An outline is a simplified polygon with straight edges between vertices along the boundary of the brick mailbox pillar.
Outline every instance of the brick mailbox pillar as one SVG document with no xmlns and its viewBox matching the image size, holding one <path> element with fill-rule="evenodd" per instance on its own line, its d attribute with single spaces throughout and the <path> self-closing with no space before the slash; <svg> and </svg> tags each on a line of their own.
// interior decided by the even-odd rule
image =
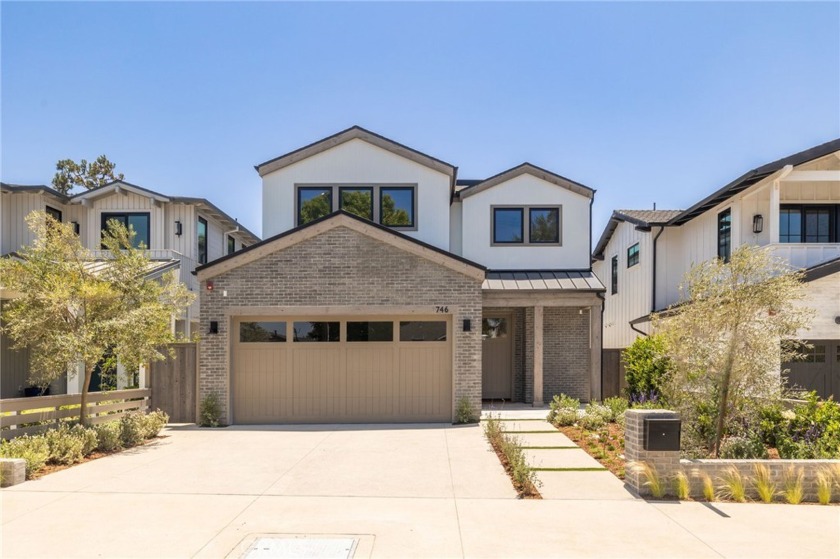
<svg viewBox="0 0 840 559">
<path fill-rule="evenodd" d="M 646 463 L 657 471 L 661 479 L 670 479 L 680 467 L 679 434 L 679 414 L 666 410 L 638 410 L 630 409 L 625 412 L 625 456 L 628 463 L 625 482 L 641 495 L 649 495 L 650 491 L 645 485 L 646 477 L 633 464 Z M 669 490 L 671 484 L 666 484 Z"/>
</svg>

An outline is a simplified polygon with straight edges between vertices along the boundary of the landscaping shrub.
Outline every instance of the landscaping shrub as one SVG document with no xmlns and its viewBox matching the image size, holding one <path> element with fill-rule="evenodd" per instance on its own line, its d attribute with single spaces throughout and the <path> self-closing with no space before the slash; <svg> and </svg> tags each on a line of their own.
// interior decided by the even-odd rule
<svg viewBox="0 0 840 559">
<path fill-rule="evenodd" d="M 738 469 L 734 467 L 728 467 L 720 478 L 721 486 L 721 495 L 737 502 L 745 502 L 746 498 L 746 483 L 744 478 Z"/>
<path fill-rule="evenodd" d="M 42 435 L 31 436 L 27 435 L 23 435 L 7 441 L 6 440 L 0 441 L 0 456 L 7 458 L 18 458 L 26 460 L 26 478 L 29 479 L 46 464 L 50 457 L 50 451 L 46 438 Z"/>
<path fill-rule="evenodd" d="M 120 418 L 119 422 L 120 428 L 120 442 L 124 448 L 129 448 L 140 444 L 144 439 L 144 423 L 143 414 L 139 413 L 129 413 Z"/>
<path fill-rule="evenodd" d="M 660 336 L 655 335 L 644 337 L 639 337 L 626 349 L 622 353 L 622 358 L 625 366 L 627 386 L 627 395 L 632 399 L 641 395 L 657 397 L 662 394 L 662 388 L 670 373 L 671 361 L 666 355 L 664 342 Z"/>
<path fill-rule="evenodd" d="M 509 475 L 520 494 L 526 496 L 538 496 L 537 487 L 540 483 L 535 473 L 527 464 L 524 453 L 517 438 L 504 432 L 504 428 L 498 418 L 490 417 L 484 424 L 485 435 L 496 451 L 504 456 Z"/>
<path fill-rule="evenodd" d="M 555 395 L 550 403 L 550 409 L 546 420 L 551 423 L 556 423 L 555 419 L 558 413 L 565 411 L 566 413 L 570 410 L 575 411 L 575 417 L 580 406 L 580 400 L 571 397 L 564 394 L 559 395 Z"/>
<path fill-rule="evenodd" d="M 85 427 L 80 424 L 75 424 L 70 429 L 70 435 L 81 439 L 83 444 L 82 449 L 82 455 L 87 456 L 93 452 L 98 447 L 98 436 L 96 430 L 91 427 Z"/>
<path fill-rule="evenodd" d="M 589 403 L 586 407 L 583 415 L 579 418 L 578 423 L 582 428 L 589 430 L 597 430 L 603 427 L 608 422 L 610 415 L 610 410 L 605 406 L 595 403 Z"/>
<path fill-rule="evenodd" d="M 720 457 L 726 459 L 765 459 L 769 457 L 768 452 L 763 442 L 760 438 L 756 437 L 733 436 L 725 439 L 721 444 Z"/>
<path fill-rule="evenodd" d="M 221 416 L 222 412 L 220 399 L 216 393 L 208 393 L 202 400 L 199 413 L 199 425 L 203 427 L 219 427 L 221 424 Z"/>
<path fill-rule="evenodd" d="M 554 415 L 552 423 L 558 426 L 570 426 L 575 424 L 578 422 L 579 416 L 577 410 L 568 409 L 567 407 L 556 411 Z"/>
<path fill-rule="evenodd" d="M 142 417 L 142 424 L 143 438 L 148 439 L 155 438 L 169 421 L 169 415 L 159 409 L 151 412 Z"/>
<path fill-rule="evenodd" d="M 83 452 L 85 445 L 85 440 L 81 437 L 71 433 L 70 429 L 66 424 L 62 424 L 57 428 L 46 431 L 44 435 L 48 445 L 49 451 L 49 462 L 57 464 L 70 465 L 82 460 L 84 456 Z"/>
<path fill-rule="evenodd" d="M 825 458 L 829 459 L 840 458 L 840 405 L 831 399 L 824 401 L 819 399 L 815 392 L 810 392 L 805 403 L 797 405 L 793 410 L 781 413 L 782 417 L 775 432 L 776 443 L 781 458 Z"/>
<path fill-rule="evenodd" d="M 112 452 L 122 449 L 121 434 L 121 425 L 119 421 L 111 421 L 94 426 L 98 439 L 98 450 L 105 452 Z"/>
<path fill-rule="evenodd" d="M 755 464 L 753 467 L 754 475 L 753 484 L 760 499 L 765 503 L 771 503 L 778 492 L 776 483 L 773 480 L 769 468 L 763 464 Z"/>
<path fill-rule="evenodd" d="M 461 424 L 467 424 L 476 423 L 478 420 L 478 415 L 467 397 L 464 396 L 459 399 L 456 411 L 456 423 Z"/>
<path fill-rule="evenodd" d="M 603 405 L 610 411 L 607 419 L 610 422 L 620 422 L 629 406 L 629 403 L 627 399 L 619 397 L 610 397 L 612 398 L 607 398 L 603 401 Z"/>
</svg>

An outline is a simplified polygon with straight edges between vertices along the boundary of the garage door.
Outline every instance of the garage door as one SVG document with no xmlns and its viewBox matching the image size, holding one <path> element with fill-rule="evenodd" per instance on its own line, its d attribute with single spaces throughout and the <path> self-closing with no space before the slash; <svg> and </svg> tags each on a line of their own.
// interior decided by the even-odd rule
<svg viewBox="0 0 840 559">
<path fill-rule="evenodd" d="M 244 317 L 235 319 L 231 379 L 234 422 L 240 424 L 275 423 L 451 421 L 452 383 L 451 322 L 437 317 L 356 317 Z"/>
<path fill-rule="evenodd" d="M 783 369 L 790 370 L 787 375 L 789 386 L 793 388 L 816 392 L 822 399 L 832 396 L 837 400 L 840 396 L 840 340 L 810 340 L 811 348 L 803 351 L 804 359 L 795 362 L 783 364 Z"/>
</svg>

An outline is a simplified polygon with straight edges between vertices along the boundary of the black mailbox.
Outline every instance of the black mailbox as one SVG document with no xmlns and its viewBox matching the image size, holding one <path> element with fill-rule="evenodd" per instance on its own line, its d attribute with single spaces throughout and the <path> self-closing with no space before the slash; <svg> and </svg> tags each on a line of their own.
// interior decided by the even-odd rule
<svg viewBox="0 0 840 559">
<path fill-rule="evenodd" d="M 670 418 L 646 418 L 644 421 L 644 450 L 651 451 L 680 451 L 680 443 L 681 423 L 680 419 Z"/>
</svg>

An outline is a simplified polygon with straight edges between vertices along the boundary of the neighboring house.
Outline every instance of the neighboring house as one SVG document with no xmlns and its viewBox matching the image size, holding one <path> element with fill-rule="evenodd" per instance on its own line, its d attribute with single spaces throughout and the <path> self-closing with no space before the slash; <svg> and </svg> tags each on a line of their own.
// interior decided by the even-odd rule
<svg viewBox="0 0 840 559">
<path fill-rule="evenodd" d="M 629 346 L 636 337 L 650 332 L 650 315 L 680 301 L 680 283 L 693 264 L 717 257 L 728 259 L 734 249 L 745 244 L 769 247 L 775 256 L 785 259 L 792 267 L 805 270 L 808 293 L 807 305 L 816 309 L 817 314 L 810 329 L 798 335 L 815 344 L 806 361 L 784 365 L 790 369 L 790 383 L 816 390 L 823 396 L 840 396 L 840 143 L 838 139 L 773 162 L 752 170 L 686 210 L 618 210 L 614 212 L 593 253 L 595 274 L 607 285 L 604 316 L 604 338 L 605 362 L 618 363 L 606 355 Z"/>
<path fill-rule="evenodd" d="M 177 269 L 181 280 L 193 291 L 197 291 L 197 281 L 192 273 L 195 267 L 258 242 L 259 238 L 205 199 L 164 195 L 123 181 L 116 181 L 107 185 L 68 196 L 42 185 L 27 186 L 0 184 L 0 255 L 10 255 L 35 240 L 25 221 L 26 216 L 36 210 L 45 211 L 61 222 L 72 223 L 84 246 L 92 251 L 95 259 L 106 256 L 101 249 L 101 232 L 109 219 L 117 219 L 130 226 L 136 231 L 135 243 L 147 246 L 153 264 L 149 271 L 149 277 L 157 277 L 168 270 Z M 0 398 L 22 396 L 28 382 L 28 350 L 11 350 L 4 336 L 0 342 Z M 176 317 L 173 326 L 176 332 L 189 336 L 196 330 L 199 313 L 198 298 L 181 317 Z M 70 381 L 63 379 L 51 385 L 51 393 L 79 392 L 80 375 L 75 375 Z M 93 269 L 104 264 L 101 260 L 90 264 Z M 0 292 L 0 299 L 11 296 Z"/>
<path fill-rule="evenodd" d="M 462 398 L 478 411 L 483 399 L 541 404 L 562 391 L 585 400 L 601 398 L 601 316 L 603 287 L 590 269 L 590 225 L 593 189 L 527 163 L 485 180 L 459 181 L 455 166 L 358 127 L 354 127 L 255 167 L 263 180 L 263 228 L 265 241 L 196 269 L 201 288 L 200 398 L 214 392 L 221 398 L 227 423 L 451 421 Z"/>
</svg>

